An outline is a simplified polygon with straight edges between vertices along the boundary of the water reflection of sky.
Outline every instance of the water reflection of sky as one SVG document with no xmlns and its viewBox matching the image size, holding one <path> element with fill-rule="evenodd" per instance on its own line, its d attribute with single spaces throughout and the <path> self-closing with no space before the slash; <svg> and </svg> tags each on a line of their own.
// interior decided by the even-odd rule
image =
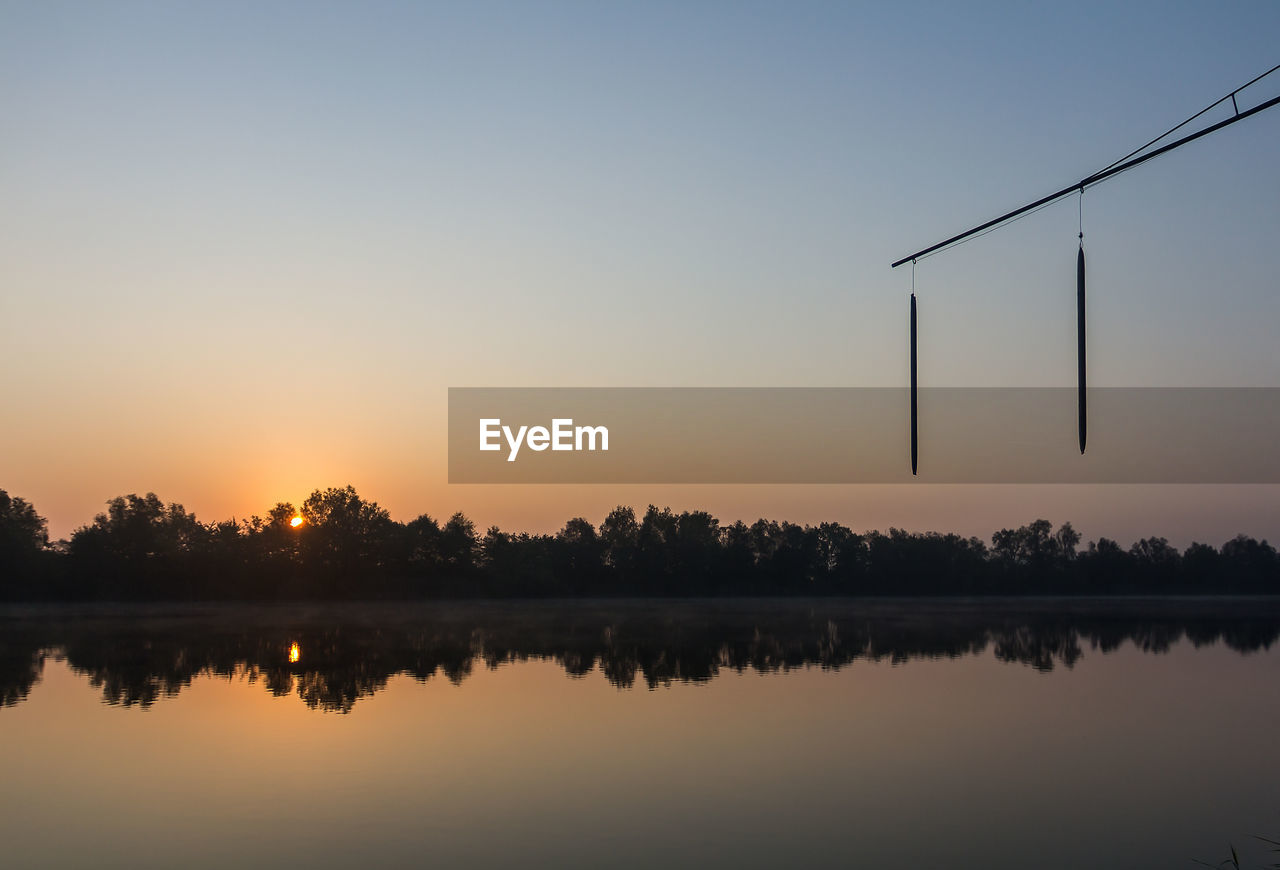
<svg viewBox="0 0 1280 870">
<path fill-rule="evenodd" d="M 613 613 L 608 636 L 615 648 L 637 652 L 636 689 L 653 683 L 662 691 L 624 691 L 600 657 L 602 610 L 497 608 L 477 623 L 476 611 L 405 620 L 389 629 L 373 620 L 271 619 L 207 626 L 203 645 L 187 619 L 132 620 L 132 635 L 113 619 L 63 624 L 65 650 L 50 654 L 24 700 L 0 712 L 0 768 L 5 771 L 0 837 L 13 866 L 350 866 L 695 866 L 1170 867 L 1223 856 L 1227 843 L 1280 828 L 1280 764 L 1272 750 L 1280 713 L 1280 658 L 1251 619 L 1208 619 L 1222 629 L 1212 641 L 1205 622 L 1156 614 L 1145 622 L 1085 614 L 1044 627 L 1028 616 L 978 608 L 949 615 L 904 607 L 869 620 L 865 611 L 770 605 L 747 614 L 692 607 Z M 153 673 L 154 704 L 134 698 L 136 673 Z M 31 624 L 3 636 L 9 652 L 16 637 L 40 633 Z M 244 655 L 259 647 L 277 670 Z M 301 646 L 300 662 L 287 662 L 291 642 Z M 1021 627 L 1003 639 L 995 633 L 1006 623 Z M 349 715 L 316 715 L 316 709 L 346 709 Z M 445 667 L 442 649 L 463 657 Z M 1037 669 L 1047 648 L 1054 668 Z M 275 630 L 296 632 L 280 645 Z"/>
</svg>

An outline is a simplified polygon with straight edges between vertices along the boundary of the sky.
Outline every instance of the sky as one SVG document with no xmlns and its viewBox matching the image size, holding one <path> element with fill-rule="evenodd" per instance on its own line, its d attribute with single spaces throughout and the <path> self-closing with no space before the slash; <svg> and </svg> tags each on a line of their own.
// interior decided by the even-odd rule
<svg viewBox="0 0 1280 870">
<path fill-rule="evenodd" d="M 1125 541 L 1148 535 L 1219 543 L 1237 532 L 1280 539 L 1278 487 L 1104 486 L 465 486 L 446 483 L 446 395 L 450 386 L 900 386 L 906 383 L 906 306 L 912 275 L 889 262 L 1094 172 L 1279 62 L 1280 6 L 1274 3 L 454 3 L 0 3 L 0 488 L 32 501 L 62 538 L 122 493 L 153 491 L 209 520 L 260 513 L 319 488 L 351 484 L 402 520 L 463 510 L 482 527 L 552 531 L 576 514 L 597 521 L 616 503 L 710 510 L 725 521 L 759 517 L 980 534 L 1043 517 Z M 1280 108 L 1249 119 L 997 232 L 919 263 L 915 278 L 921 313 L 921 381 L 935 386 L 1069 386 L 1075 382 L 1074 263 L 1080 206 L 1090 269 L 1090 378 L 1098 386 L 1279 386 L 1280 258 Z M 1280 94 L 1280 72 L 1240 95 L 1241 109 Z"/>
</svg>

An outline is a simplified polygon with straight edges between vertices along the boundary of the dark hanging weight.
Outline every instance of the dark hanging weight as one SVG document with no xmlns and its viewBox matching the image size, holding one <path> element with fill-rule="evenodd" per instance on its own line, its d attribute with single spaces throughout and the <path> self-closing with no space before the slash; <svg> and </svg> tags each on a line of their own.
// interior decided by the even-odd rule
<svg viewBox="0 0 1280 870">
<path fill-rule="evenodd" d="M 1077 259 L 1077 309 L 1078 343 L 1078 427 L 1079 445 L 1081 453 L 1085 453 L 1087 430 L 1086 376 L 1086 294 L 1085 257 L 1081 243 Z"/>
<path fill-rule="evenodd" d="M 910 389 L 911 467 L 913 476 L 917 475 L 918 444 L 917 425 L 917 311 L 915 294 L 912 292 L 910 299 Z"/>
</svg>

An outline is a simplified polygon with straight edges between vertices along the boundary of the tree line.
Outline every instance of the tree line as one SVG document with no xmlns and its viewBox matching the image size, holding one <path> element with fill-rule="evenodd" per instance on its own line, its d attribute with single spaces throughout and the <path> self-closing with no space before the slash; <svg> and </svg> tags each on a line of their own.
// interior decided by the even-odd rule
<svg viewBox="0 0 1280 870">
<path fill-rule="evenodd" d="M 617 506 L 597 526 L 579 516 L 554 534 L 510 533 L 493 526 L 482 534 L 461 512 L 441 523 L 426 514 L 404 524 L 348 486 L 315 491 L 298 507 L 282 501 L 261 517 L 205 523 L 176 503 L 165 504 L 155 494 L 118 496 L 92 521 L 63 541 L 49 542 L 46 522 L 29 502 L 0 490 L 0 598 L 7 600 L 250 600 L 553 597 L 1280 594 L 1280 557 L 1269 543 L 1241 535 L 1217 547 L 1197 542 L 1180 551 L 1163 538 L 1143 538 L 1127 549 L 1105 537 L 1084 546 L 1069 522 L 1055 528 L 1046 519 L 994 533 L 989 544 L 976 537 L 895 529 L 859 533 L 835 522 L 811 526 L 768 520 L 724 525 L 705 511 L 675 512 L 650 505 L 640 517 L 631 507 Z"/>
</svg>

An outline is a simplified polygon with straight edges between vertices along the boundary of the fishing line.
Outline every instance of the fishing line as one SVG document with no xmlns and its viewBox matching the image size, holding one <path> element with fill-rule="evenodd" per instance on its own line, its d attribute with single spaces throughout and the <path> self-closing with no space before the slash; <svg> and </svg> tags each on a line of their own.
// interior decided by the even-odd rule
<svg viewBox="0 0 1280 870">
<path fill-rule="evenodd" d="M 1101 172 L 1109 170 L 1131 158 L 1136 156 L 1229 99 L 1232 103 L 1234 114 L 1239 116 L 1239 110 L 1235 95 L 1280 69 L 1280 65 L 1277 65 L 1246 83 L 1227 95 L 1214 102 L 1175 126 L 1104 168 Z"/>
</svg>

